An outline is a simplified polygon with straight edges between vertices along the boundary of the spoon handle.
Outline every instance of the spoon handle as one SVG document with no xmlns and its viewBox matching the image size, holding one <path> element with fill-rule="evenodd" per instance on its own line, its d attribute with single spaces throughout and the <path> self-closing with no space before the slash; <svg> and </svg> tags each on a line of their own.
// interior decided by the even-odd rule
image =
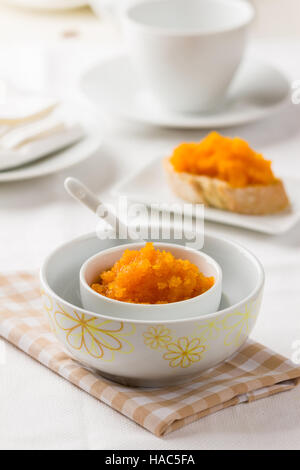
<svg viewBox="0 0 300 470">
<path fill-rule="evenodd" d="M 122 238 L 126 237 L 130 238 L 128 228 L 108 207 L 99 200 L 97 196 L 80 181 L 78 179 L 71 177 L 67 177 L 64 184 L 66 191 L 76 200 L 88 208 L 93 212 L 99 217 L 104 219 L 113 229 L 116 233 L 116 237 L 120 238 L 122 234 Z"/>
<path fill-rule="evenodd" d="M 69 177 L 65 180 L 64 184 L 66 191 L 76 200 L 87 207 L 93 212 L 97 214 L 97 211 L 101 203 L 97 196 L 93 193 L 81 182 L 77 178 Z"/>
</svg>

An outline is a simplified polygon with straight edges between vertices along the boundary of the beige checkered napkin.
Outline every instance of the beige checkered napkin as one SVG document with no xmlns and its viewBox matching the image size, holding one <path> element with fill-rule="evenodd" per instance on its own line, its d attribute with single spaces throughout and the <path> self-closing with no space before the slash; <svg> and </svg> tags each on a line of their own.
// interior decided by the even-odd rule
<svg viewBox="0 0 300 470">
<path fill-rule="evenodd" d="M 210 414 L 228 407 L 244 402 L 249 402 L 291 389 L 300 383 L 300 370 L 285 358 L 257 343 L 249 342 L 230 360 L 204 373 L 198 378 L 185 385 L 153 390 L 131 389 L 108 381 L 84 367 L 69 356 L 50 331 L 42 312 L 38 278 L 31 274 L 25 272 L 0 276 L 0 335 L 38 361 L 79 387 L 136 422 L 158 436 L 163 435 Z"/>
</svg>

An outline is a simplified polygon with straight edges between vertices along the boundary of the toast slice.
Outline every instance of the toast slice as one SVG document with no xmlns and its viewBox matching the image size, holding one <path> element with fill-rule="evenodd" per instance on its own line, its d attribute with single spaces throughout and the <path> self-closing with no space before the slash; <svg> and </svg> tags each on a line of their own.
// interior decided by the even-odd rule
<svg viewBox="0 0 300 470">
<path fill-rule="evenodd" d="M 241 188 L 236 188 L 231 186 L 225 181 L 215 178 L 199 175 L 195 175 L 183 172 L 176 172 L 168 157 L 163 162 L 169 184 L 174 193 L 183 200 L 193 203 L 201 203 L 209 206 L 242 214 L 255 215 L 259 215 L 274 214 L 287 208 L 290 204 L 289 200 L 282 181 L 278 179 L 275 183 L 268 185 L 252 185 Z"/>
</svg>

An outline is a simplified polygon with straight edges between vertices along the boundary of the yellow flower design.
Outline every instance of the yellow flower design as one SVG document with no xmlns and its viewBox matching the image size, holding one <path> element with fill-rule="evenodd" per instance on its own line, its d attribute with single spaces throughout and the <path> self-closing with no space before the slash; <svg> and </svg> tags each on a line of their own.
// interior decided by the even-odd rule
<svg viewBox="0 0 300 470">
<path fill-rule="evenodd" d="M 167 351 L 162 358 L 169 361 L 169 365 L 174 368 L 177 367 L 186 368 L 190 367 L 194 363 L 198 362 L 202 359 L 202 355 L 206 350 L 205 346 L 201 344 L 200 338 L 193 338 L 189 339 L 186 337 L 182 337 L 177 340 L 177 343 L 171 343 L 167 345 Z"/>
<path fill-rule="evenodd" d="M 144 338 L 144 342 L 146 346 L 148 346 L 152 349 L 164 349 L 171 340 L 172 340 L 171 331 L 165 327 L 161 325 L 159 325 L 155 327 L 153 326 L 149 327 L 147 331 L 143 334 Z"/>
<path fill-rule="evenodd" d="M 254 308 L 254 303 L 251 308 L 246 305 L 245 312 L 233 312 L 229 314 L 222 320 L 223 328 L 226 331 L 228 331 L 224 339 L 225 346 L 229 346 L 234 345 L 238 346 L 242 344 L 246 337 L 249 335 L 251 328 L 255 321 L 258 313 L 258 310 Z M 252 313 L 254 309 L 256 313 Z"/>
<path fill-rule="evenodd" d="M 46 294 L 44 290 L 42 290 L 40 291 L 43 301 L 43 306 L 46 313 L 49 321 L 49 325 L 52 332 L 55 333 L 56 331 L 56 327 L 53 321 L 52 314 L 54 306 L 53 307 L 53 302 L 51 298 L 48 294 Z"/>
<path fill-rule="evenodd" d="M 109 362 L 114 360 L 116 351 L 125 354 L 129 354 L 134 350 L 133 345 L 123 337 L 131 335 L 135 332 L 135 327 L 131 324 L 125 324 L 119 321 L 106 320 L 76 312 L 75 310 L 71 313 L 66 312 L 58 303 L 58 309 L 54 313 L 55 324 L 62 330 L 66 332 L 66 341 L 71 348 L 87 354 L 97 359 L 102 359 Z"/>
<path fill-rule="evenodd" d="M 210 340 L 214 340 L 218 338 L 220 334 L 221 328 L 221 326 L 218 321 L 213 319 L 208 321 L 204 324 L 198 325 L 196 326 L 194 331 L 195 335 L 196 336 L 200 338 L 206 342 Z"/>
</svg>

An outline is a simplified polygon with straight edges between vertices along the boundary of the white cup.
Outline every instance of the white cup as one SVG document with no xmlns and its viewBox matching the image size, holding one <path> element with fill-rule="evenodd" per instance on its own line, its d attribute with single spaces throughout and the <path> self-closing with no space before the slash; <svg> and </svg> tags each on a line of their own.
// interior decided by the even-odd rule
<svg viewBox="0 0 300 470">
<path fill-rule="evenodd" d="M 245 0 L 143 0 L 130 5 L 123 11 L 122 22 L 129 55 L 143 86 L 149 89 L 165 108 L 181 112 L 195 112 L 213 109 L 221 104 L 244 54 L 249 26 L 254 17 L 254 8 Z"/>
<path fill-rule="evenodd" d="M 155 242 L 154 247 L 171 252 L 175 257 L 188 260 L 196 265 L 205 276 L 213 276 L 215 280 L 214 285 L 208 290 L 202 294 L 188 300 L 165 304 L 151 304 L 149 305 L 128 303 L 112 299 L 99 294 L 90 287 L 92 283 L 99 280 L 99 274 L 106 270 L 111 268 L 117 260 L 119 260 L 126 249 L 140 249 L 145 243 L 132 243 L 128 245 L 121 245 L 101 252 L 93 256 L 86 261 L 81 268 L 80 273 L 80 290 L 82 303 L 84 308 L 95 313 L 103 314 L 104 313 L 118 318 L 127 319 L 152 320 L 156 321 L 173 320 L 197 317 L 216 312 L 219 308 L 222 292 L 222 271 L 220 266 L 213 258 L 202 252 L 184 246 L 172 244 Z"/>
</svg>

